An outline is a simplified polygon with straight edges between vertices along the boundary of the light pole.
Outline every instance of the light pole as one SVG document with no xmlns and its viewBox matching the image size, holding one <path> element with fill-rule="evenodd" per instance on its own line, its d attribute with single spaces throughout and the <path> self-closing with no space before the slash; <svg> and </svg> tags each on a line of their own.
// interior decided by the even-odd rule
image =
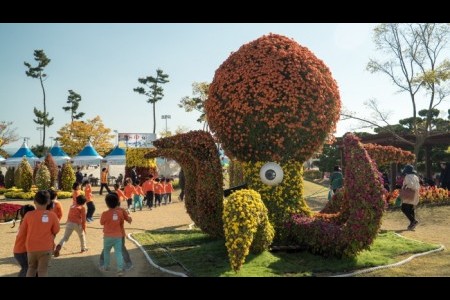
<svg viewBox="0 0 450 300">
<path fill-rule="evenodd" d="M 53 142 L 55 138 L 53 137 L 49 137 L 49 138 L 51 141 L 50 148 L 53 147 Z"/>
<path fill-rule="evenodd" d="M 165 119 L 165 132 L 167 136 L 167 119 L 171 119 L 171 115 L 162 115 L 161 118 L 164 119 Z"/>
<path fill-rule="evenodd" d="M 119 143 L 119 135 L 118 130 L 114 130 L 114 131 L 116 134 L 117 144 L 116 144 L 118 147 Z"/>
<path fill-rule="evenodd" d="M 35 130 L 39 130 L 40 134 L 40 143 L 42 139 L 42 132 L 44 128 L 43 126 L 39 126 L 35 128 L 37 129 Z"/>
</svg>

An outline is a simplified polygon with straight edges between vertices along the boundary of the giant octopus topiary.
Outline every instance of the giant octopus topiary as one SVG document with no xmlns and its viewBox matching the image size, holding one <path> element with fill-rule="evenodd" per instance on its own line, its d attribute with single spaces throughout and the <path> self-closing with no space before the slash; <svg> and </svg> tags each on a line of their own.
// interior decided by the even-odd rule
<svg viewBox="0 0 450 300">
<path fill-rule="evenodd" d="M 339 116 L 341 104 L 337 85 L 327 66 L 310 51 L 289 38 L 280 35 L 270 34 L 244 45 L 230 56 L 216 71 L 205 106 L 209 126 L 226 153 L 243 164 L 245 181 L 250 189 L 257 191 L 268 210 L 268 217 L 275 230 L 274 244 L 295 244 L 306 247 L 311 251 L 325 255 L 354 255 L 358 252 L 369 247 L 379 228 L 384 205 L 381 175 L 356 136 L 347 133 L 344 139 L 344 153 L 346 162 L 344 188 L 342 193 L 336 196 L 339 205 L 328 206 L 320 213 L 314 214 L 305 202 L 302 182 L 303 162 L 319 150 L 334 130 Z M 207 166 L 219 166 L 218 157 L 202 157 L 198 151 L 189 151 L 189 142 L 196 133 L 188 133 L 154 142 L 160 153 L 179 152 L 178 157 L 195 157 L 196 172 L 205 167 L 205 159 L 210 160 Z M 209 221 L 215 219 L 218 224 L 223 225 L 219 217 L 223 209 L 221 195 L 215 191 L 203 200 L 209 202 L 208 210 L 196 210 L 187 204 L 188 212 L 194 221 L 209 216 Z M 191 195 L 198 195 L 210 187 L 197 181 L 197 187 L 191 184 Z M 223 236 L 223 230 L 215 227 L 213 235 Z M 177 146 L 178 140 L 183 140 L 182 147 Z M 221 181 L 221 176 L 217 174 L 213 178 Z M 198 139 L 194 139 L 195 148 L 199 144 Z M 206 229 L 211 234 L 211 222 Z M 199 205 L 200 200 L 190 199 Z M 183 166 L 193 165 L 185 161 Z M 203 170 L 202 178 L 208 178 Z M 204 137 L 203 142 L 213 139 Z M 220 204 L 210 205 L 217 200 Z M 211 189 L 217 189 L 216 183 Z M 186 195 L 190 194 L 186 186 Z"/>
<path fill-rule="evenodd" d="M 276 234 L 274 242 L 278 244 L 296 243 L 306 246 L 315 253 L 342 255 L 351 255 L 369 246 L 377 232 L 384 207 L 382 183 L 379 172 L 356 137 L 350 134 L 345 135 L 345 153 L 346 159 L 344 199 L 348 204 L 344 214 L 334 211 L 329 214 L 313 214 L 304 200 L 302 180 L 302 166 L 304 161 L 320 148 L 334 130 L 339 116 L 341 104 L 337 85 L 327 66 L 310 51 L 293 40 L 280 35 L 270 34 L 244 45 L 230 56 L 216 71 L 209 90 L 209 97 L 205 104 L 207 119 L 210 127 L 226 152 L 244 164 L 244 176 L 249 187 L 259 192 L 269 212 L 269 219 L 274 226 Z M 276 182 L 281 173 L 285 173 L 282 182 L 277 185 L 270 185 L 272 181 Z M 279 167 L 271 165 L 266 171 L 263 166 L 268 162 L 275 162 Z"/>
</svg>

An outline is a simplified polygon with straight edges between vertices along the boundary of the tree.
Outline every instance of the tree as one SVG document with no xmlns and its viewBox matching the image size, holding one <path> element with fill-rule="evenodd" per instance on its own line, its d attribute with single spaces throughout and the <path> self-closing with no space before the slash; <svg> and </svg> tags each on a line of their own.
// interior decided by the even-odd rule
<svg viewBox="0 0 450 300">
<path fill-rule="evenodd" d="M 54 122 L 54 118 L 49 118 L 49 114 L 46 108 L 46 96 L 45 89 L 43 84 L 44 80 L 47 76 L 44 72 L 44 68 L 49 64 L 51 60 L 47 57 L 43 50 L 34 50 L 34 59 L 38 62 L 38 66 L 32 67 L 30 63 L 24 62 L 24 65 L 29 69 L 25 72 L 27 76 L 33 78 L 38 78 L 40 82 L 43 94 L 43 111 L 39 110 L 34 106 L 34 113 L 37 119 L 32 120 L 37 124 L 42 126 L 43 132 L 42 147 L 45 147 L 46 133 L 46 127 L 50 127 Z"/>
<path fill-rule="evenodd" d="M 200 117 L 196 121 L 203 124 L 203 130 L 208 130 L 208 125 L 204 108 L 204 103 L 208 98 L 208 94 L 210 83 L 206 82 L 194 82 L 192 85 L 192 91 L 193 97 L 186 96 L 182 98 L 178 105 L 180 108 L 184 108 L 186 112 L 197 111 L 200 113 Z"/>
<path fill-rule="evenodd" d="M 50 188 L 52 186 L 51 181 L 50 173 L 46 165 L 44 164 L 39 167 L 39 168 L 36 175 L 35 182 L 39 190 L 46 190 Z"/>
<path fill-rule="evenodd" d="M 5 175 L 5 187 L 8 188 L 8 189 L 13 187 L 14 186 L 15 176 L 15 168 L 13 167 L 8 167 L 6 172 Z"/>
<path fill-rule="evenodd" d="M 44 163 L 48 169 L 50 174 L 51 186 L 56 186 L 56 184 L 58 173 L 58 168 L 56 163 L 53 157 L 50 153 L 48 153 L 45 158 Z"/>
<path fill-rule="evenodd" d="M 50 148 L 46 146 L 38 145 L 34 145 L 36 146 L 31 146 L 30 149 L 37 157 L 42 157 L 46 155 L 46 153 L 48 153 Z"/>
<path fill-rule="evenodd" d="M 374 41 L 378 50 L 384 52 L 384 57 L 390 57 L 385 61 L 379 61 L 371 58 L 366 69 L 372 73 L 381 73 L 387 76 L 395 86 L 399 88 L 399 92 L 406 92 L 409 96 L 412 109 L 412 118 L 404 120 L 403 125 L 407 125 L 416 138 L 414 142 L 404 139 L 390 127 L 384 128 L 398 139 L 414 147 L 414 152 L 417 161 L 420 150 L 428 138 L 441 132 L 437 130 L 433 120 L 437 108 L 449 94 L 447 82 L 450 77 L 450 60 L 440 58 L 441 52 L 447 45 L 450 28 L 448 24 L 421 23 L 417 24 L 400 24 L 390 23 L 377 26 L 374 30 Z M 362 117 L 358 117 L 351 113 L 340 114 L 345 118 L 353 118 L 367 123 L 371 127 L 381 127 L 380 122 L 389 127 L 388 114 L 380 110 L 375 100 L 370 100 L 367 104 L 374 114 L 376 119 L 369 120 Z M 423 95 L 427 100 L 427 107 L 421 111 L 418 106 L 423 102 L 419 96 Z"/>
<path fill-rule="evenodd" d="M 67 102 L 69 106 L 62 107 L 65 112 L 70 111 L 71 115 L 71 123 L 72 121 L 81 119 L 85 114 L 84 112 L 77 113 L 78 108 L 81 100 L 81 96 L 77 93 L 72 90 L 68 90 L 69 94 L 68 99 L 67 97 Z"/>
<path fill-rule="evenodd" d="M 19 178 L 20 186 L 23 190 L 25 192 L 29 192 L 31 189 L 33 178 L 33 170 L 27 159 L 24 157 L 18 167 L 19 173 Z"/>
<path fill-rule="evenodd" d="M 164 95 L 163 92 L 163 88 L 161 85 L 169 82 L 168 75 L 163 73 L 163 70 L 157 68 L 157 73 L 156 77 L 148 76 L 144 78 L 138 78 L 138 82 L 145 86 L 146 86 L 150 89 L 146 90 L 145 91 L 144 87 L 137 87 L 132 90 L 138 93 L 142 94 L 148 97 L 147 102 L 152 103 L 153 109 L 153 133 L 156 134 L 156 115 L 155 104 L 162 99 Z"/>
<path fill-rule="evenodd" d="M 73 156 L 79 153 L 86 145 L 90 141 L 99 154 L 103 156 L 113 147 L 113 144 L 109 141 L 115 137 L 115 135 L 111 133 L 111 129 L 105 127 L 99 115 L 94 118 L 86 121 L 74 121 L 65 125 L 57 132 L 59 136 L 58 139 L 63 149 L 69 156 Z"/>
<path fill-rule="evenodd" d="M 315 163 L 318 167 L 321 172 L 331 172 L 335 166 L 340 164 L 340 159 L 341 161 L 339 150 L 336 145 L 334 145 L 324 144 L 322 151 L 322 153 L 318 156 L 319 160 L 319 161 Z"/>
<path fill-rule="evenodd" d="M 62 165 L 61 185 L 61 189 L 68 192 L 72 191 L 72 186 L 76 179 L 75 174 L 75 173 L 71 164 L 70 163 L 66 163 Z"/>
<path fill-rule="evenodd" d="M 14 123 L 12 122 L 0 121 L 0 147 L 4 147 L 3 146 L 19 140 L 19 137 L 16 132 L 16 128 L 12 128 L 11 125 Z"/>
</svg>

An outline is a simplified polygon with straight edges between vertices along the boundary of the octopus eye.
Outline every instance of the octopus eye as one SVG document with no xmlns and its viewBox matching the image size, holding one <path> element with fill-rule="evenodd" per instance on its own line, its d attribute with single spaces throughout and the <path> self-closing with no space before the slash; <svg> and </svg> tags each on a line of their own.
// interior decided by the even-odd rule
<svg viewBox="0 0 450 300">
<path fill-rule="evenodd" d="M 260 171 L 260 175 L 261 181 L 265 184 L 272 186 L 278 185 L 283 180 L 283 176 L 284 174 L 282 169 L 280 165 L 276 163 L 272 162 L 267 163 L 261 167 Z"/>
</svg>

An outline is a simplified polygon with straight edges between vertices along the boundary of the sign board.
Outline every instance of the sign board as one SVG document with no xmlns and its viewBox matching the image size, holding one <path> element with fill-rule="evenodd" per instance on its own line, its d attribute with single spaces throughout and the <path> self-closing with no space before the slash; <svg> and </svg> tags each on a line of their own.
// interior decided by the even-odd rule
<svg viewBox="0 0 450 300">
<path fill-rule="evenodd" d="M 137 148 L 149 148 L 154 147 L 152 142 L 157 139 L 156 138 L 156 134 L 150 133 L 118 133 L 118 143 L 120 148 L 126 148 L 130 147 Z"/>
</svg>

